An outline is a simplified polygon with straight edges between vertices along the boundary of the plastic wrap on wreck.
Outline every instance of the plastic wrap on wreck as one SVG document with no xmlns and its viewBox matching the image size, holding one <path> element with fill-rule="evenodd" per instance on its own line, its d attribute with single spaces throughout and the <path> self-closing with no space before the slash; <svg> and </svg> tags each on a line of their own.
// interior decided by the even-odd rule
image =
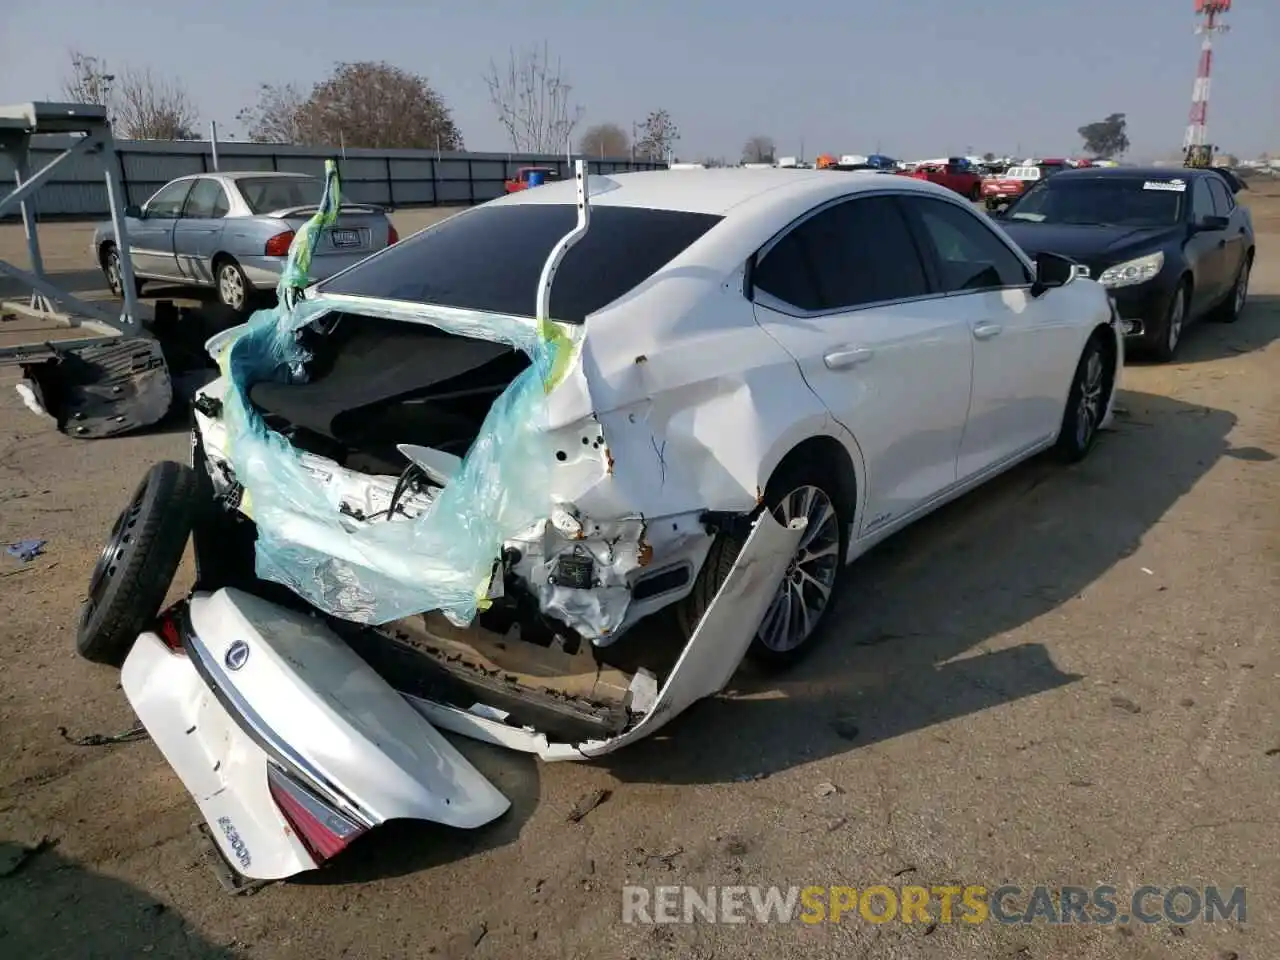
<svg viewBox="0 0 1280 960">
<path fill-rule="evenodd" d="M 278 300 L 288 308 L 295 306 L 303 291 L 310 282 L 309 271 L 314 251 L 321 231 L 337 222 L 341 203 L 341 189 L 338 168 L 334 160 L 325 160 L 325 185 L 317 211 L 295 234 L 277 287 Z"/>
<path fill-rule="evenodd" d="M 256 568 L 259 577 L 286 585 L 320 610 L 341 618 L 364 623 L 382 623 L 423 611 L 440 610 L 457 625 L 468 625 L 484 602 L 504 542 L 549 515 L 551 447 L 546 437 L 546 393 L 557 385 L 577 356 L 576 328 L 532 319 L 389 301 L 320 296 L 256 313 L 240 335 L 223 347 L 217 359 L 229 385 L 223 407 L 230 461 L 245 492 L 243 508 L 257 523 Z M 323 472 L 313 470 L 283 436 L 269 429 L 248 399 L 249 387 L 265 380 L 298 382 L 307 359 L 297 333 L 330 311 L 343 311 L 343 323 L 360 322 L 360 315 L 429 324 L 453 334 L 509 344 L 526 352 L 532 362 L 495 401 L 460 469 L 425 512 L 412 519 L 357 521 L 343 514 Z"/>
</svg>

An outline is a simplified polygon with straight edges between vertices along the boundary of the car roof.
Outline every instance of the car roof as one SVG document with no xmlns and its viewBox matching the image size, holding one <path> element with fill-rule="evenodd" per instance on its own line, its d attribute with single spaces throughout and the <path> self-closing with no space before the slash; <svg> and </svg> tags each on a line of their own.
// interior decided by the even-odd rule
<svg viewBox="0 0 1280 960">
<path fill-rule="evenodd" d="M 1210 173 L 1213 171 L 1195 168 L 1148 166 L 1092 167 L 1073 168 L 1057 175 L 1056 179 L 1102 178 L 1107 179 L 1188 179 Z"/>
<path fill-rule="evenodd" d="M 168 182 L 178 182 L 203 178 L 226 179 L 275 178 L 320 179 L 314 175 L 296 172 L 251 170 L 239 171 L 233 171 L 217 170 L 184 175 L 176 178 Z"/>
<path fill-rule="evenodd" d="M 887 182 L 885 174 L 875 170 L 843 172 L 786 168 L 754 169 L 722 168 L 714 169 L 662 170 L 590 176 L 589 184 L 591 206 L 621 206 L 680 211 L 721 216 L 779 202 L 800 207 L 820 203 L 826 199 L 884 187 L 890 181 L 895 190 L 951 197 L 954 193 L 938 185 L 899 176 Z M 576 202 L 576 180 L 572 177 L 491 201 L 495 204 L 566 204 Z"/>
</svg>

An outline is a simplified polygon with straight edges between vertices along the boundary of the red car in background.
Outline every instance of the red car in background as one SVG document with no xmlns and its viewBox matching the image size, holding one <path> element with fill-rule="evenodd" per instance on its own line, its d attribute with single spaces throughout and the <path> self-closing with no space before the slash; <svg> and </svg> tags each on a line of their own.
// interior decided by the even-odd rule
<svg viewBox="0 0 1280 960">
<path fill-rule="evenodd" d="M 925 163 L 908 172 L 903 172 L 902 175 L 939 184 L 975 202 L 980 198 L 982 176 L 965 158 L 950 158 L 945 162 Z"/>
<path fill-rule="evenodd" d="M 534 181 L 551 182 L 559 179 L 559 172 L 556 168 L 535 166 L 519 168 L 516 177 L 504 182 L 504 191 L 508 194 L 521 191 L 529 188 L 532 173 Z M 541 174 L 540 178 L 535 174 Z"/>
<path fill-rule="evenodd" d="M 1019 197 L 1032 185 L 1042 179 L 1055 173 L 1071 168 L 1071 164 L 1065 159 L 1048 159 L 1011 167 L 1005 173 L 983 179 L 981 187 L 981 197 L 988 210 L 994 210 L 1010 203 Z"/>
</svg>

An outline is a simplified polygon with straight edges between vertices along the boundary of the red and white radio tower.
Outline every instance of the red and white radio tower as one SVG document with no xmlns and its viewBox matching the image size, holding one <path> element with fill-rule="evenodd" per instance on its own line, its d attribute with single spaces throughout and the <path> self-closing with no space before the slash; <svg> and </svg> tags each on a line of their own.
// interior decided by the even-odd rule
<svg viewBox="0 0 1280 960">
<path fill-rule="evenodd" d="M 1215 33 L 1226 32 L 1229 28 L 1218 19 L 1231 9 L 1231 0 L 1195 0 L 1195 12 L 1202 21 L 1195 31 L 1203 37 L 1197 76 L 1193 90 L 1191 111 L 1183 145 L 1189 159 L 1194 155 L 1203 155 L 1212 153 L 1207 134 L 1207 118 L 1212 62 L 1212 40 Z"/>
</svg>

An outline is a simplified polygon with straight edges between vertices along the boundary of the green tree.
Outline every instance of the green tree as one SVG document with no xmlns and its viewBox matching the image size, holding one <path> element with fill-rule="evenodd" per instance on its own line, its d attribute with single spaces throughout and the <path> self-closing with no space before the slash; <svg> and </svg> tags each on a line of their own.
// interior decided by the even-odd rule
<svg viewBox="0 0 1280 960">
<path fill-rule="evenodd" d="M 1131 145 L 1126 133 L 1126 118 L 1124 113 L 1113 113 L 1103 120 L 1090 123 L 1078 128 L 1078 132 L 1084 141 L 1084 150 L 1096 157 L 1114 157 L 1124 154 Z"/>
</svg>

